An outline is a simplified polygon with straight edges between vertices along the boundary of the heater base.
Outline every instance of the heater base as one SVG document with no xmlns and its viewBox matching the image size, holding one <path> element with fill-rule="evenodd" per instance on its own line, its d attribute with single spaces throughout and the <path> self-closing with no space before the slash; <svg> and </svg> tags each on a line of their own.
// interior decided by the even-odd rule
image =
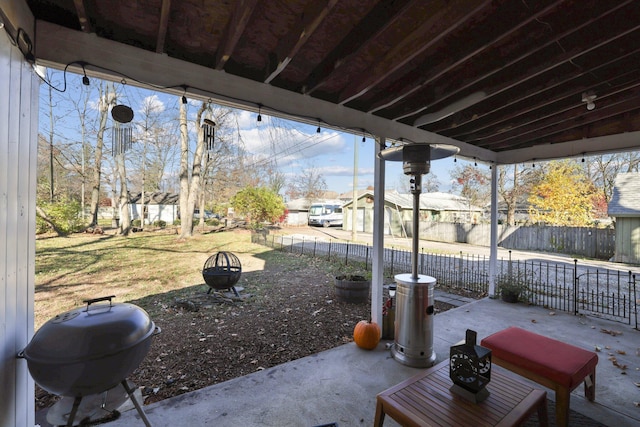
<svg viewBox="0 0 640 427">
<path fill-rule="evenodd" d="M 434 351 L 430 355 L 420 356 L 414 356 L 405 354 L 402 350 L 402 347 L 395 343 L 391 348 L 391 354 L 394 359 L 398 362 L 402 364 L 410 367 L 421 368 L 426 368 L 430 367 L 434 365 L 436 360 L 436 355 Z"/>
</svg>

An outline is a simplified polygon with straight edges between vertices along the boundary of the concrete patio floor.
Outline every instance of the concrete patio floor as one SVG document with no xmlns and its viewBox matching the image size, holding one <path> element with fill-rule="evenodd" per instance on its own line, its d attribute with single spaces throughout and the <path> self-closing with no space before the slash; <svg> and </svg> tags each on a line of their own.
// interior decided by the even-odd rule
<svg viewBox="0 0 640 427">
<path fill-rule="evenodd" d="M 387 341 L 382 341 L 375 351 L 361 350 L 351 343 L 330 350 L 222 383 L 145 406 L 144 410 L 153 427 L 196 426 L 315 426 L 334 423 L 340 426 L 372 425 L 375 412 L 375 398 L 378 393 L 422 371 L 396 362 L 386 347 Z M 640 425 L 640 408 L 633 402 L 640 402 L 640 366 L 640 332 L 627 325 L 591 317 L 579 316 L 485 298 L 436 315 L 434 319 L 434 347 L 438 363 L 448 358 L 449 347 L 463 339 L 467 328 L 477 330 L 479 339 L 509 326 L 516 326 L 591 350 L 600 348 L 596 387 L 596 402 L 590 402 L 585 399 L 582 385 L 571 394 L 571 409 L 604 425 L 620 427 Z M 111 427 L 144 425 L 136 410 L 127 410 L 118 419 L 104 425 Z M 615 357 L 618 365 L 627 365 L 626 371 L 615 366 L 609 357 Z M 573 418 L 570 425 L 593 425 Z M 397 425 L 388 417 L 384 426 Z M 547 395 L 553 401 L 553 392 Z M 604 331 L 621 332 L 611 334 Z"/>
</svg>

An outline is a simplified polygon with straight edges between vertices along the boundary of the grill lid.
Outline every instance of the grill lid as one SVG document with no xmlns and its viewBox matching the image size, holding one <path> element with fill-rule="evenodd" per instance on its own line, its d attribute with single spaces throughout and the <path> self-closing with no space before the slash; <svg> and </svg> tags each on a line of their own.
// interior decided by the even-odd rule
<svg viewBox="0 0 640 427">
<path fill-rule="evenodd" d="M 136 305 L 125 303 L 112 303 L 113 295 L 84 301 L 87 305 L 57 315 L 45 323 L 37 332 L 24 350 L 24 356 L 27 360 L 48 363 L 70 363 L 102 358 L 119 352 L 132 347 L 145 340 L 154 332 L 155 326 L 146 311 Z M 108 301 L 108 303 L 94 304 L 102 301 Z"/>
</svg>

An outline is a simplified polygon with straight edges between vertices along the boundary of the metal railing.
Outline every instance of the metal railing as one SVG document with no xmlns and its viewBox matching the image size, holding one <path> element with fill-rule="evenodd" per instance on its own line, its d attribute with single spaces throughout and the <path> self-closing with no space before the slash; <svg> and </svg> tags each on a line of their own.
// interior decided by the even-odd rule
<svg viewBox="0 0 640 427">
<path fill-rule="evenodd" d="M 568 263 L 533 260 L 512 260 L 510 250 L 508 259 L 498 258 L 497 275 L 508 273 L 526 277 L 526 290 L 521 298 L 524 302 L 552 310 L 558 310 L 576 314 L 585 314 L 623 323 L 634 324 L 638 330 L 638 309 L 639 303 L 636 285 L 636 274 L 630 271 L 614 270 L 579 264 L 578 260 Z M 423 248 L 418 258 L 418 273 L 437 278 L 437 287 L 471 291 L 483 295 L 488 294 L 489 282 L 489 257 L 481 255 L 465 254 L 441 254 L 425 253 Z M 254 232 L 251 241 L 282 251 L 347 263 L 363 262 L 365 270 L 369 270 L 372 264 L 373 250 L 369 245 L 284 235 L 266 235 Z M 382 260 L 386 277 L 393 278 L 395 274 L 411 271 L 411 250 L 391 248 L 384 248 Z"/>
</svg>

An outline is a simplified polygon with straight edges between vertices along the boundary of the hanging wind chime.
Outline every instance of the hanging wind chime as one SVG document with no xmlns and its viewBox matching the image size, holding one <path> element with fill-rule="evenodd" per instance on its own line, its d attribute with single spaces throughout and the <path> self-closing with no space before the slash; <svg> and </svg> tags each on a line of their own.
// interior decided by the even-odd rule
<svg viewBox="0 0 640 427">
<path fill-rule="evenodd" d="M 208 156 L 210 156 L 214 149 L 215 135 L 215 122 L 209 119 L 205 119 L 202 125 L 204 146 L 207 152 Z"/>
<path fill-rule="evenodd" d="M 129 107 L 124 105 L 117 105 L 112 108 L 111 114 L 115 123 L 112 129 L 112 154 L 114 157 L 124 153 L 132 148 L 132 129 L 131 122 L 134 116 L 133 110 Z"/>
</svg>

